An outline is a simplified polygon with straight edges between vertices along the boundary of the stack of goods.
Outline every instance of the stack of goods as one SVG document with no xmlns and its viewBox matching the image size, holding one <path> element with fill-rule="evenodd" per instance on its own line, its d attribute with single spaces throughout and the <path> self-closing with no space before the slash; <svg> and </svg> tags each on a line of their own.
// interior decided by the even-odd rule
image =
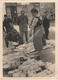
<svg viewBox="0 0 58 80">
<path fill-rule="evenodd" d="M 31 59 L 28 60 L 18 67 L 18 69 L 10 71 L 8 73 L 9 76 L 18 77 L 44 77 L 45 76 L 46 77 L 52 75 L 54 76 L 55 74 L 54 75 L 55 71 L 55 64 L 54 64 L 47 62 L 45 63 L 41 61 L 42 60 L 37 61 L 33 59 L 29 60 Z"/>
<path fill-rule="evenodd" d="M 46 62 L 42 62 L 42 60 L 36 61 L 38 60 L 28 58 L 26 61 L 21 64 L 20 61 L 18 61 L 16 60 L 9 63 L 7 63 L 9 64 L 4 66 L 4 71 L 5 69 L 10 71 L 8 71 L 8 76 L 11 77 L 45 77 L 43 76 L 47 77 L 45 76 L 51 75 L 55 73 L 55 64 L 53 64 L 48 62 L 44 63 Z M 12 68 L 12 69 L 11 70 L 11 68 Z"/>
<path fill-rule="evenodd" d="M 27 60 L 27 57 L 26 57 L 20 53 L 16 53 L 12 54 L 9 54 L 3 57 L 4 58 L 3 63 L 3 68 L 5 69 L 9 68 L 7 69 L 15 69 L 16 68 L 25 61 Z M 22 57 L 22 61 L 21 59 Z"/>
<path fill-rule="evenodd" d="M 47 62 L 42 62 L 42 60 L 37 61 L 35 58 L 31 58 L 32 55 L 35 56 L 34 53 L 37 53 L 32 51 L 34 51 L 33 43 L 27 43 L 29 44 L 24 44 L 19 46 L 12 50 L 11 48 L 6 49 L 4 50 L 3 59 L 3 71 L 6 72 L 7 70 L 7 75 L 11 77 L 39 77 L 50 76 L 54 76 L 55 74 L 55 64 L 54 64 Z M 28 55 L 30 56 L 25 56 Z"/>
</svg>

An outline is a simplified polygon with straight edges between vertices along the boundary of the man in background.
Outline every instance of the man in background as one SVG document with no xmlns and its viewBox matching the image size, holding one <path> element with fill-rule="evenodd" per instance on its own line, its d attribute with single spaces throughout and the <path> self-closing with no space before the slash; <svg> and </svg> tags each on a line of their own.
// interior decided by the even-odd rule
<svg viewBox="0 0 58 80">
<path fill-rule="evenodd" d="M 45 16 L 43 20 L 43 26 L 45 30 L 45 36 L 48 41 L 49 39 L 48 37 L 49 33 L 49 19 L 47 17 L 47 12 L 43 12 L 45 13 Z"/>
<path fill-rule="evenodd" d="M 9 23 L 9 22 L 13 20 L 10 18 L 9 19 L 7 15 L 4 15 L 3 27 L 3 31 L 7 33 L 8 34 L 10 28 Z M 6 30 L 5 31 L 5 29 L 6 29 Z"/>
<path fill-rule="evenodd" d="M 27 44 L 28 42 L 28 17 L 25 15 L 23 10 L 22 9 L 21 14 L 18 18 L 17 23 L 19 26 L 20 34 L 22 38 L 22 43 L 24 43 L 24 35 L 25 33 L 25 37 Z"/>
</svg>

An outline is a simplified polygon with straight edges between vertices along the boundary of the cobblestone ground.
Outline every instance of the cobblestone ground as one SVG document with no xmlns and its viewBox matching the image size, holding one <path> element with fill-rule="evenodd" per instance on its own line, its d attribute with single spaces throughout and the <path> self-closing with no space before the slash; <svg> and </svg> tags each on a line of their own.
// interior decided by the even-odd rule
<svg viewBox="0 0 58 80">
<path fill-rule="evenodd" d="M 40 77 L 40 74 L 42 78 L 42 73 L 43 75 L 44 73 L 43 77 L 44 75 L 46 78 L 47 74 L 49 76 L 48 74 L 50 74 L 50 76 L 55 76 L 55 72 L 52 70 L 55 70 L 54 66 L 55 66 L 55 47 L 50 47 L 42 50 L 41 57 L 41 61 L 36 61 L 38 62 L 34 61 L 34 59 L 31 60 L 31 57 L 34 56 L 34 52 L 29 54 L 21 53 L 23 52 L 18 53 L 20 51 L 18 49 L 18 52 L 16 52 L 16 51 L 15 49 L 15 53 L 11 53 L 11 50 L 8 49 L 8 51 L 5 52 L 5 50 L 7 50 L 6 46 L 5 48 L 5 42 L 3 41 L 4 42 L 3 49 L 3 53 L 4 51 L 3 56 L 3 63 L 4 69 L 3 67 L 4 75 L 5 77 L 9 76 L 9 77 L 13 76 L 11 77 L 28 77 L 26 76 L 31 77 L 35 77 L 33 76 L 38 77 Z M 49 44 L 52 43 L 50 44 L 55 45 L 55 26 L 54 21 L 50 23 L 49 36 L 49 41 L 47 41 Z M 39 67 L 35 66 L 35 71 L 33 72 L 34 67 L 31 67 L 33 69 L 30 69 L 30 65 L 31 66 L 34 64 L 29 64 L 32 63 L 34 62 L 37 63 L 37 62 L 39 63 L 34 65 L 39 65 L 38 64 L 40 65 L 40 63 L 42 67 Z M 25 63 L 23 63 L 21 67 L 21 62 L 19 59 L 20 57 L 24 57 L 23 60 L 26 60 Z M 18 32 L 19 30 L 18 26 L 14 26 L 14 29 L 15 27 Z M 43 66 L 47 69 L 43 71 L 42 69 Z M 31 40 L 29 48 L 31 47 L 32 42 Z M 17 66 L 15 68 L 14 62 L 15 64 L 15 61 Z M 15 69 L 10 69 L 10 65 L 11 63 L 11 67 Z M 12 45 L 12 43 L 10 43 L 10 48 Z M 53 63 L 53 66 L 50 67 L 49 65 L 52 65 Z M 12 71 L 15 70 L 16 70 L 16 72 Z M 23 68 L 22 66 L 23 66 L 26 68 Z M 48 66 L 51 68 L 46 67 Z M 24 69 L 25 69 L 27 70 L 24 71 Z M 17 48 L 19 49 L 21 47 Z M 20 50 L 23 51 L 23 49 Z M 18 70 L 21 70 L 21 73 L 20 71 Z M 13 62 L 13 66 L 12 64 Z M 27 66 L 28 64 L 29 66 Z M 38 71 L 38 75 L 37 73 Z M 28 30 L 29 32 L 29 29 Z M 29 36 L 28 37 L 29 39 Z M 28 48 L 28 45 L 27 46 Z M 29 60 L 29 63 L 28 62 Z M 28 70 L 29 69 L 31 70 Z M 22 72 L 23 71 L 23 74 Z"/>
</svg>

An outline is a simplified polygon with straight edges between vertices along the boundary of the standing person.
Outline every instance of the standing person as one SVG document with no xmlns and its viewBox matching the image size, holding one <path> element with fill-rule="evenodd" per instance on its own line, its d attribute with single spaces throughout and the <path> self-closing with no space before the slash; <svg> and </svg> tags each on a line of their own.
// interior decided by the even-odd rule
<svg viewBox="0 0 58 80">
<path fill-rule="evenodd" d="M 4 32 L 5 32 L 8 34 L 10 28 L 9 23 L 11 20 L 12 22 L 12 19 L 7 17 L 7 15 L 4 15 L 3 27 Z M 5 30 L 6 28 L 6 31 Z"/>
<path fill-rule="evenodd" d="M 45 17 L 43 21 L 43 26 L 45 30 L 45 36 L 48 41 L 49 39 L 48 37 L 49 33 L 49 19 L 47 17 L 47 12 L 45 12 Z"/>
<path fill-rule="evenodd" d="M 14 24 L 16 24 L 16 16 L 14 16 Z"/>
<path fill-rule="evenodd" d="M 28 18 L 25 14 L 24 16 L 24 11 L 22 9 L 21 14 L 18 18 L 17 23 L 19 26 L 20 34 L 22 38 L 22 43 L 24 43 L 23 37 L 24 39 L 24 33 L 25 35 L 26 41 L 28 44 Z"/>
<path fill-rule="evenodd" d="M 33 41 L 34 47 L 37 52 L 38 56 L 39 54 L 38 58 L 40 59 L 40 54 L 43 47 L 42 39 L 43 35 L 43 29 L 41 28 L 44 28 L 40 25 L 42 25 L 42 21 L 40 19 L 37 15 L 38 15 L 38 10 L 33 8 L 31 11 L 31 13 L 33 17 L 31 26 L 30 33 L 30 37 L 32 34 L 32 29 L 33 31 Z"/>
</svg>

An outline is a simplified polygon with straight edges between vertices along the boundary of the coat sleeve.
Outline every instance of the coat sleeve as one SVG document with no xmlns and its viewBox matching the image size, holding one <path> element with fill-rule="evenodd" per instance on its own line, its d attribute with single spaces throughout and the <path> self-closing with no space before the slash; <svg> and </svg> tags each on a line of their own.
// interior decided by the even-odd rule
<svg viewBox="0 0 58 80">
<path fill-rule="evenodd" d="M 5 31 L 4 26 L 5 28 L 5 24 L 3 20 L 3 31 Z"/>
<path fill-rule="evenodd" d="M 20 23 L 20 17 L 18 17 L 17 20 L 17 25 L 21 24 Z"/>
<path fill-rule="evenodd" d="M 28 17 L 26 15 L 26 22 L 28 25 Z"/>
</svg>

